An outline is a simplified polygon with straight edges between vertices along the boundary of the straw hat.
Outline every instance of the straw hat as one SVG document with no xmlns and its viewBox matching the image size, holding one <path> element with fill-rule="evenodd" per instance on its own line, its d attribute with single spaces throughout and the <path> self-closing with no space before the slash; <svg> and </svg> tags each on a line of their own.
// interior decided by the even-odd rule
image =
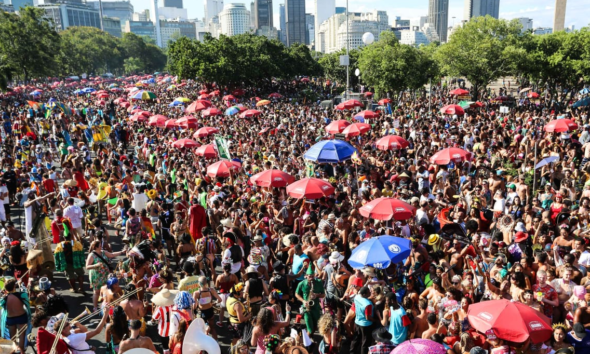
<svg viewBox="0 0 590 354">
<path fill-rule="evenodd" d="M 12 341 L 7 339 L 0 339 L 0 354 L 10 354 L 14 353 L 18 351 L 18 347 L 15 342 Z"/>
<path fill-rule="evenodd" d="M 30 252 L 29 250 L 26 261 L 29 262 L 33 260 L 37 257 L 42 254 L 42 251 L 40 250 L 31 250 Z"/>
<path fill-rule="evenodd" d="M 437 244 L 440 240 L 440 236 L 437 234 L 431 234 L 428 239 L 428 245 L 432 246 L 433 245 Z"/>
<path fill-rule="evenodd" d="M 175 297 L 179 292 L 180 291 L 176 290 L 163 289 L 155 295 L 154 295 L 152 299 L 152 303 L 157 306 L 165 307 L 166 306 L 170 306 L 174 305 L 174 301 Z"/>
<path fill-rule="evenodd" d="M 154 200 L 157 196 L 157 191 L 154 189 L 152 189 L 147 192 L 147 196 L 152 200 Z"/>
<path fill-rule="evenodd" d="M 75 187 L 77 186 L 77 182 L 75 180 L 70 179 L 66 180 L 63 184 L 64 186 L 71 187 Z"/>
<path fill-rule="evenodd" d="M 282 240 L 282 241 L 285 246 L 286 247 L 290 247 L 292 244 L 291 238 L 293 238 L 293 236 L 298 237 L 296 234 L 290 234 L 288 235 L 283 237 Z"/>
<path fill-rule="evenodd" d="M 286 354 L 308 354 L 308 352 L 304 347 L 300 346 L 293 346 L 289 348 Z"/>
</svg>

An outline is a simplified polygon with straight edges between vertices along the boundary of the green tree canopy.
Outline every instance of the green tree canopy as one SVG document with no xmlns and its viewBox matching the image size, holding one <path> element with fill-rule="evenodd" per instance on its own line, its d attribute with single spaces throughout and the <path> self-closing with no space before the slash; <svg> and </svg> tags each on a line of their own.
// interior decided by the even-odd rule
<svg viewBox="0 0 590 354">
<path fill-rule="evenodd" d="M 340 66 L 340 56 L 346 54 L 346 49 L 341 49 L 340 51 L 323 55 L 318 61 L 321 66 L 326 77 L 342 85 L 346 85 L 346 66 Z M 354 49 L 349 51 L 350 77 L 350 83 L 351 87 L 356 87 L 359 83 L 358 77 L 354 73 L 355 69 L 358 68 L 358 61 L 361 51 L 362 50 Z"/>
</svg>

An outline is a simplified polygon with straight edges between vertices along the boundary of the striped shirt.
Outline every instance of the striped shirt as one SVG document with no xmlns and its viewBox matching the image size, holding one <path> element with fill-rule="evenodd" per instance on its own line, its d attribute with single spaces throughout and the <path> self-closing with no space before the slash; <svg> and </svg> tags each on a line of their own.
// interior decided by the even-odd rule
<svg viewBox="0 0 590 354">
<path fill-rule="evenodd" d="M 179 314 L 173 308 L 172 304 L 171 306 L 158 307 L 154 314 L 153 319 L 159 321 L 158 326 L 158 332 L 161 337 L 167 337 L 175 333 L 174 329 L 171 330 L 171 325 L 174 317 L 175 317 Z"/>
</svg>

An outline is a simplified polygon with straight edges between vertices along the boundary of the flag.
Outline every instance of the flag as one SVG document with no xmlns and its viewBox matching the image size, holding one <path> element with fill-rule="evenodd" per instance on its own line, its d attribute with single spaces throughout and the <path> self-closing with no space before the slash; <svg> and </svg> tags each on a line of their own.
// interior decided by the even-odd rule
<svg viewBox="0 0 590 354">
<path fill-rule="evenodd" d="M 118 197 L 115 197 L 107 200 L 108 204 L 113 205 L 113 206 L 116 205 L 117 201 L 118 201 Z"/>
<path fill-rule="evenodd" d="M 63 233 L 64 237 L 68 237 L 70 235 L 70 231 L 71 231 L 67 221 L 65 219 L 62 225 L 63 225 Z"/>
<path fill-rule="evenodd" d="M 155 239 L 155 233 L 152 222 L 151 221 L 149 217 L 142 217 L 143 224 L 145 228 L 147 233 L 150 234 L 151 238 L 154 239 Z"/>
<path fill-rule="evenodd" d="M 362 160 L 359 157 L 357 152 L 355 151 L 352 156 L 351 159 L 354 164 L 360 165 L 362 164 Z"/>
<path fill-rule="evenodd" d="M 51 109 L 47 109 L 45 113 L 45 118 L 48 119 L 51 115 L 52 111 Z"/>
<path fill-rule="evenodd" d="M 315 177 L 315 174 L 314 165 L 312 162 L 308 161 L 305 162 L 306 172 L 306 177 Z"/>
<path fill-rule="evenodd" d="M 229 151 L 227 140 L 222 137 L 223 136 L 216 135 L 214 137 L 214 146 L 217 151 L 220 158 L 230 160 L 231 158 Z"/>
<path fill-rule="evenodd" d="M 390 114 L 392 114 L 391 104 L 389 103 L 387 104 L 388 114 L 392 115 Z"/>
</svg>

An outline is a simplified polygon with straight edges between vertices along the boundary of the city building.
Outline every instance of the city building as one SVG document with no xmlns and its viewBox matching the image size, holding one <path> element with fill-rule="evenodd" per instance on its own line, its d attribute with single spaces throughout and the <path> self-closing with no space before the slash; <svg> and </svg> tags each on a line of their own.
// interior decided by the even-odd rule
<svg viewBox="0 0 590 354">
<path fill-rule="evenodd" d="M 394 21 L 394 23 L 393 27 L 410 27 L 410 20 L 405 20 L 400 18 L 402 17 L 397 16 Z"/>
<path fill-rule="evenodd" d="M 567 0 L 555 0 L 555 8 L 553 25 L 553 29 L 555 32 L 564 30 L 565 28 L 565 19 Z"/>
<path fill-rule="evenodd" d="M 150 38 L 157 43 L 157 38 L 156 36 L 154 23 L 150 21 L 127 21 L 124 27 L 123 32 L 129 33 L 133 33 L 139 36 L 146 36 Z"/>
<path fill-rule="evenodd" d="M 255 30 L 256 28 L 255 23 L 256 25 L 255 10 L 255 3 L 253 0 L 250 4 L 250 28 L 251 30 Z"/>
<path fill-rule="evenodd" d="M 335 7 L 335 14 L 342 14 L 346 13 L 346 7 Z"/>
<path fill-rule="evenodd" d="M 46 3 L 37 5 L 38 7 L 43 9 L 47 17 L 52 19 L 58 32 L 66 29 L 72 26 L 80 26 L 101 28 L 99 11 L 88 5 L 80 3 L 69 2 L 67 3 L 60 3 L 52 4 Z"/>
<path fill-rule="evenodd" d="M 464 0 L 464 20 L 468 21 L 472 18 L 477 17 L 484 16 L 488 15 L 495 18 L 499 18 L 499 14 L 500 0 Z"/>
<path fill-rule="evenodd" d="M 380 34 L 385 31 L 389 31 L 391 28 L 388 23 L 388 17 L 386 11 L 375 11 L 364 13 L 349 13 L 349 20 L 347 28 L 346 14 L 336 14 L 321 24 L 320 28 L 315 30 L 319 33 L 316 37 L 318 41 L 315 45 L 315 50 L 324 53 L 330 53 L 338 51 L 347 46 L 347 37 L 350 49 L 355 49 L 364 45 L 362 39 L 363 33 L 370 32 L 375 36 L 375 41 L 379 40 Z"/>
<path fill-rule="evenodd" d="M 406 30 L 410 30 L 412 28 L 409 26 L 405 27 L 392 27 L 391 29 L 393 33 L 396 37 L 399 40 L 397 41 L 401 40 L 401 35 L 402 31 Z"/>
<path fill-rule="evenodd" d="M 122 33 L 121 20 L 118 18 L 104 17 L 103 15 L 103 30 L 108 33 L 115 37 L 121 38 L 122 37 Z"/>
<path fill-rule="evenodd" d="M 187 9 L 174 7 L 159 7 L 158 10 L 159 19 L 161 20 L 180 19 L 186 21 L 188 20 L 188 13 Z"/>
<path fill-rule="evenodd" d="M 433 24 L 439 37 L 441 42 L 447 42 L 447 34 L 449 11 L 449 0 L 429 0 L 429 5 L 428 22 Z"/>
<path fill-rule="evenodd" d="M 250 13 L 244 4 L 238 3 L 232 3 L 226 5 L 219 15 L 219 20 L 221 27 L 221 33 L 227 36 L 233 36 L 249 32 L 250 28 Z"/>
<path fill-rule="evenodd" d="M 285 5 L 280 3 L 279 8 L 280 29 L 280 31 L 279 38 L 282 43 L 286 45 L 287 41 L 286 40 L 286 24 L 285 9 Z"/>
<path fill-rule="evenodd" d="M 148 9 L 146 9 L 143 11 L 138 13 L 136 12 L 132 14 L 132 21 L 139 21 L 141 22 L 150 20 L 150 14 Z"/>
<path fill-rule="evenodd" d="M 553 33 L 553 29 L 548 27 L 539 27 L 533 30 L 533 34 L 538 35 L 550 34 Z"/>
<path fill-rule="evenodd" d="M 433 24 L 427 22 L 421 28 L 421 30 L 424 34 L 430 43 L 431 42 L 440 42 L 440 39 Z"/>
<path fill-rule="evenodd" d="M 256 30 L 256 35 L 260 36 L 264 36 L 271 40 L 276 39 L 278 39 L 279 33 L 279 31 L 274 27 L 262 26 L 262 27 Z"/>
<path fill-rule="evenodd" d="M 518 18 L 517 20 L 519 21 L 522 26 L 522 31 L 523 33 L 527 31 L 529 31 L 533 29 L 533 19 L 529 18 Z"/>
<path fill-rule="evenodd" d="M 181 9 L 183 8 L 183 0 L 163 0 L 163 7 L 169 8 L 171 7 Z"/>
<path fill-rule="evenodd" d="M 286 37 L 286 45 L 290 46 L 296 43 L 305 44 L 306 35 L 305 6 L 305 0 L 285 0 Z"/>
<path fill-rule="evenodd" d="M 102 0 L 102 13 L 103 17 L 118 18 L 123 26 L 127 20 L 132 20 L 133 18 L 134 7 L 129 0 L 124 0 L 110 1 Z M 100 10 L 99 9 L 100 2 L 95 0 L 91 1 L 87 1 L 87 4 L 93 6 L 96 10 Z"/>
<path fill-rule="evenodd" d="M 428 16 L 421 16 L 419 19 L 419 27 L 422 28 L 423 28 L 426 23 L 428 23 Z"/>
<path fill-rule="evenodd" d="M 272 0 L 255 0 L 254 4 L 255 28 L 259 29 L 264 26 L 271 28 L 273 27 L 273 4 Z"/>
<path fill-rule="evenodd" d="M 310 45 L 315 42 L 315 18 L 314 14 L 306 13 L 305 17 L 306 21 L 306 40 L 305 45 Z"/>
<path fill-rule="evenodd" d="M 318 30 L 323 22 L 336 14 L 335 0 L 314 0 L 314 12 L 315 16 L 314 21 L 314 35 L 313 39 L 314 44 L 319 42 L 317 37 L 318 33 Z"/>
<path fill-rule="evenodd" d="M 421 45 L 427 45 L 430 43 L 429 41 L 423 32 L 421 32 L 418 26 L 414 26 L 409 30 L 402 30 L 401 35 L 400 44 L 415 46 L 417 47 Z"/>
<path fill-rule="evenodd" d="M 7 4 L 3 3 L 0 3 L 0 10 L 6 12 L 10 13 L 14 13 L 15 11 L 12 5 Z"/>
<path fill-rule="evenodd" d="M 176 32 L 175 30 L 177 29 L 180 36 L 184 36 L 191 39 L 196 39 L 196 26 L 194 22 L 185 21 L 179 20 L 160 20 L 160 28 L 162 32 L 163 37 L 164 29 L 168 29 L 169 32 Z M 164 47 L 166 43 L 163 38 Z"/>
<path fill-rule="evenodd" d="M 213 18 L 218 16 L 221 11 L 223 10 L 224 6 L 223 0 L 206 0 L 204 1 L 205 13 L 205 23 L 208 24 Z"/>
<path fill-rule="evenodd" d="M 11 4 L 14 10 L 14 11 L 18 11 L 21 7 L 32 6 L 34 6 L 34 1 L 32 0 L 12 0 L 10 4 Z M 5 4 L 8 2 L 4 1 Z"/>
<path fill-rule="evenodd" d="M 157 46 L 161 47 L 162 49 L 163 45 L 161 34 L 160 25 L 158 9 L 158 0 L 151 0 L 152 4 L 152 7 L 150 13 L 150 19 L 154 24 L 155 28 L 156 42 Z"/>
</svg>

